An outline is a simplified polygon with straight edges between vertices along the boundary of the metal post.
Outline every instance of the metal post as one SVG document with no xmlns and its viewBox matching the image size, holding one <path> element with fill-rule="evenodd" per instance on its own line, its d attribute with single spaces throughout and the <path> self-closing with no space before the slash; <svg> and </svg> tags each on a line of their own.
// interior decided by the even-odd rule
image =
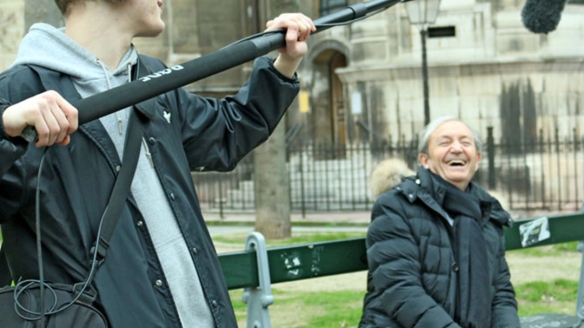
<svg viewBox="0 0 584 328">
<path fill-rule="evenodd" d="M 422 67 L 423 83 L 424 105 L 424 125 L 427 125 L 430 121 L 429 95 L 428 77 L 427 56 L 426 44 L 427 34 L 427 29 L 423 26 L 420 30 L 420 34 L 422 46 Z"/>
<path fill-rule="evenodd" d="M 248 306 L 247 328 L 271 328 L 271 324 L 270 320 L 268 307 L 274 302 L 274 298 L 271 292 L 271 283 L 268 259 L 267 252 L 267 248 L 264 236 L 258 232 L 253 232 L 248 235 L 246 243 L 246 250 L 251 251 L 255 250 L 256 254 L 259 282 L 259 286 L 254 288 L 245 288 L 242 299 Z"/>
<path fill-rule="evenodd" d="M 583 247 L 584 249 L 584 242 L 579 240 L 578 247 L 578 251 L 583 253 L 581 266 L 580 277 L 578 287 L 577 299 L 576 310 L 576 314 L 579 319 L 579 323 L 572 328 L 578 328 L 583 327 L 584 323 L 584 252 Z"/>
<path fill-rule="evenodd" d="M 220 219 L 224 219 L 223 202 L 224 198 L 223 197 L 222 191 L 223 193 L 222 182 L 222 175 L 219 175 L 219 207 Z M 226 196 L 225 199 L 227 198 Z"/>
<path fill-rule="evenodd" d="M 576 314 L 579 319 L 579 323 L 572 328 L 580 328 L 584 326 L 584 241 L 579 241 L 577 250 L 583 253 L 581 265 L 580 277 L 578 287 L 577 299 L 576 310 Z M 584 210 L 584 203 L 582 207 Z"/>
<path fill-rule="evenodd" d="M 488 186 L 490 190 L 494 190 L 496 186 L 496 181 L 495 154 L 494 144 L 493 131 L 493 127 L 489 126 L 487 129 L 487 144 L 488 166 Z"/>
<path fill-rule="evenodd" d="M 306 217 L 306 205 L 305 194 L 304 175 L 305 171 L 304 164 L 304 153 L 307 147 L 306 148 L 304 144 L 300 148 L 300 186 L 301 204 L 301 208 L 302 218 L 305 219 Z"/>
</svg>

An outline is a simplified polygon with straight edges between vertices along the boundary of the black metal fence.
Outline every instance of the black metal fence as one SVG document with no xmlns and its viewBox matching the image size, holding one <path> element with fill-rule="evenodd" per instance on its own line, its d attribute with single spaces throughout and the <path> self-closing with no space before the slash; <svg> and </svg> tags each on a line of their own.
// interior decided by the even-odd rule
<svg viewBox="0 0 584 328">
<path fill-rule="evenodd" d="M 547 135 L 540 131 L 538 137 L 524 140 L 495 140 L 489 127 L 479 170 L 474 179 L 497 196 L 509 210 L 578 210 L 584 196 L 584 161 L 583 136 L 578 136 L 576 130 L 560 138 L 558 129 Z M 403 137 L 394 143 L 391 139 L 387 142 L 375 144 L 338 145 L 312 143 L 292 146 L 288 148 L 287 172 L 289 176 L 291 209 L 296 212 L 338 211 L 353 211 L 370 210 L 373 203 L 370 195 L 368 179 L 372 170 L 381 160 L 389 158 L 402 158 L 413 170 L 417 165 L 417 150 L 418 140 L 403 141 Z M 225 173 L 193 173 L 193 179 L 203 208 L 224 211 L 253 211 L 255 206 L 253 179 L 253 154 L 244 159 L 233 172 Z"/>
</svg>

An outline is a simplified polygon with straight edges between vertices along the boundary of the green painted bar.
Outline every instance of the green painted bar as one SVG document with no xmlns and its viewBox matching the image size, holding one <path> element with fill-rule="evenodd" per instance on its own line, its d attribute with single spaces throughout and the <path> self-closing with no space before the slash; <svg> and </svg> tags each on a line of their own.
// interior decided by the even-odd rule
<svg viewBox="0 0 584 328">
<path fill-rule="evenodd" d="M 364 238 L 359 238 L 355 239 L 348 239 L 296 246 L 290 246 L 267 250 L 269 263 L 271 279 L 272 283 L 276 283 L 332 275 L 359 271 L 367 269 L 365 246 L 365 242 Z"/>
<path fill-rule="evenodd" d="M 367 270 L 365 238 L 355 238 L 309 244 L 293 245 L 268 249 L 268 254 L 271 282 L 277 283 Z M 573 241 L 584 240 L 584 213 L 576 213 L 572 214 L 548 216 L 550 238 L 525 247 L 521 245 L 522 238 L 519 233 L 519 227 L 524 224 L 540 218 L 533 218 L 516 221 L 512 228 L 505 229 L 506 249 L 511 250 Z M 220 254 L 219 258 L 229 290 L 257 286 L 259 282 L 255 251 L 243 251 L 230 253 Z"/>
<path fill-rule="evenodd" d="M 526 223 L 540 218 L 540 217 L 521 220 L 517 220 L 512 228 L 505 229 L 506 250 L 512 250 L 531 247 L 535 247 L 573 241 L 584 240 L 584 212 L 564 215 L 548 216 L 549 224 L 550 238 L 526 247 L 522 247 L 521 242 L 521 237 L 519 233 L 520 226 Z"/>
<path fill-rule="evenodd" d="M 250 287 L 254 287 L 259 285 L 258 271 L 255 251 L 243 251 L 239 252 L 235 252 L 219 254 L 219 260 L 222 267 L 222 270 L 227 283 L 228 289 L 238 289 Z"/>
</svg>

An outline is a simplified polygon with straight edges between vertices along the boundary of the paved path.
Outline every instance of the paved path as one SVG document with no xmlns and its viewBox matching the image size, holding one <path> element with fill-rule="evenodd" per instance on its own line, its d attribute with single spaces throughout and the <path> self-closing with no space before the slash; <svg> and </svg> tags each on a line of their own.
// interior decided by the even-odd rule
<svg viewBox="0 0 584 328">
<path fill-rule="evenodd" d="M 291 214 L 293 232 L 317 231 L 339 232 L 339 231 L 356 232 L 366 233 L 370 218 L 370 212 L 330 212 L 326 213 L 321 213 L 307 214 L 303 218 L 301 214 Z M 239 233 L 248 233 L 254 231 L 253 226 L 256 218 L 254 212 L 246 213 L 224 213 L 222 217 L 218 212 L 202 212 L 212 236 Z"/>
<path fill-rule="evenodd" d="M 366 233 L 368 227 L 358 226 L 335 227 L 327 226 L 317 226 L 305 227 L 301 226 L 297 227 L 292 227 L 292 232 L 320 232 L 324 231 L 329 232 L 361 232 Z M 249 233 L 254 231 L 253 226 L 229 225 L 209 225 L 208 228 L 211 236 L 227 235 L 231 234 L 244 233 Z"/>
<path fill-rule="evenodd" d="M 370 212 L 366 211 L 361 211 L 359 212 L 339 212 L 311 213 L 307 214 L 303 217 L 298 213 L 293 213 L 291 216 L 292 223 L 300 225 L 356 225 L 367 226 L 370 221 Z M 215 211 L 203 211 L 203 216 L 210 225 L 215 224 L 226 224 L 230 223 L 237 224 L 248 224 L 252 225 L 255 220 L 255 213 L 251 212 L 245 213 L 225 213 L 221 216 L 219 212 Z"/>
</svg>

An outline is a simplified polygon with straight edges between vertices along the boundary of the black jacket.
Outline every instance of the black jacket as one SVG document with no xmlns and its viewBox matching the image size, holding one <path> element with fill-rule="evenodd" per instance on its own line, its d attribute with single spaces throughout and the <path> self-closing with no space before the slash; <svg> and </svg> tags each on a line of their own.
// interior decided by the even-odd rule
<svg viewBox="0 0 584 328">
<path fill-rule="evenodd" d="M 454 231 L 447 219 L 448 215 L 442 207 L 445 188 L 437 183 L 431 183 L 432 176 L 427 169 L 420 168 L 415 176 L 409 177 L 393 189 L 384 193 L 376 200 L 372 213 L 372 222 L 368 231 L 366 241 L 368 265 L 368 287 L 360 327 L 425 328 L 460 327 L 453 319 L 455 313 L 457 280 L 454 247 Z M 509 214 L 503 210 L 498 201 L 477 185 L 473 181 L 473 193 L 482 201 L 489 201 L 493 204 L 490 220 L 483 225 L 483 235 L 486 241 L 491 280 L 492 318 L 492 328 L 520 328 L 514 291 L 510 281 L 510 273 L 504 256 L 505 252 L 503 226 L 512 223 Z"/>
<path fill-rule="evenodd" d="M 149 120 L 145 128 L 144 136 L 149 145 L 158 175 L 189 249 L 217 327 L 237 327 L 235 317 L 217 255 L 202 216 L 191 176 L 191 170 L 232 170 L 240 159 L 269 136 L 298 92 L 298 80 L 285 77 L 275 70 L 270 59 L 262 57 L 255 62 L 251 78 L 237 95 L 220 100 L 201 98 L 180 89 L 156 97 L 155 106 L 142 112 Z M 83 125 L 73 134 L 69 146 L 51 146 L 47 152 L 40 182 L 40 201 L 45 279 L 52 282 L 76 283 L 86 280 L 90 261 L 90 249 L 94 243 L 99 221 L 107 203 L 115 178 L 120 159 L 112 142 L 101 123 L 97 120 Z M 140 211 L 130 195 L 113 235 L 105 262 L 98 270 L 93 282 L 112 327 L 180 327 L 180 322 L 156 254 Z M 0 220 L 7 259 L 14 279 L 38 278 L 34 227 L 36 178 L 43 150 L 27 144 L 20 138 L 8 138 L 0 123 Z M 26 66 L 17 66 L 0 75 L 0 97 L 11 103 L 15 103 L 45 90 L 36 72 Z M 72 103 L 80 97 L 67 77 L 47 70 L 40 78 L 51 83 Z M 140 55 L 140 59 L 153 73 L 164 69 L 162 62 Z M 173 118 L 172 124 L 167 123 L 162 111 L 170 112 Z"/>
</svg>

